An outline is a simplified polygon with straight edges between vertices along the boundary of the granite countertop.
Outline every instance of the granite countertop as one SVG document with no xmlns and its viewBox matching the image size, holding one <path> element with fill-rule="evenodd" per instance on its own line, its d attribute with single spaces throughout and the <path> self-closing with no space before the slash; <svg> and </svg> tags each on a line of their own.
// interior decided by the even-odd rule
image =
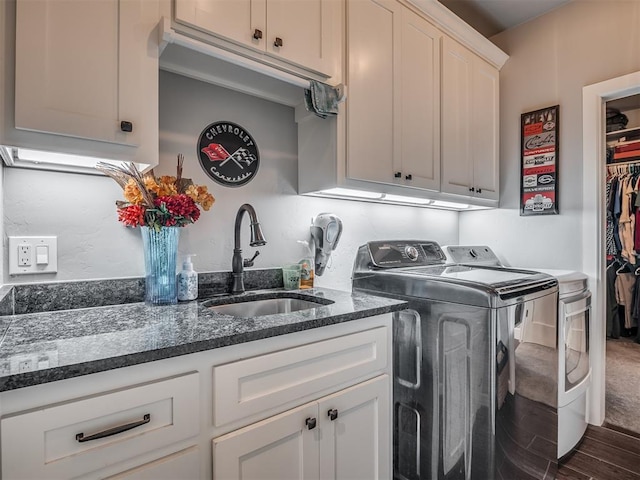
<svg viewBox="0 0 640 480">
<path fill-rule="evenodd" d="M 298 296 L 311 295 L 321 297 L 334 303 L 292 313 L 245 318 L 219 314 L 207 308 L 206 299 L 169 306 L 148 306 L 141 302 L 64 310 L 0 315 L 0 391 L 5 391 L 202 351 L 344 322 L 403 309 L 407 303 L 398 300 L 321 288 L 316 289 L 288 292 Z M 248 291 L 243 297 L 252 297 L 257 293 L 274 292 L 279 290 Z"/>
</svg>

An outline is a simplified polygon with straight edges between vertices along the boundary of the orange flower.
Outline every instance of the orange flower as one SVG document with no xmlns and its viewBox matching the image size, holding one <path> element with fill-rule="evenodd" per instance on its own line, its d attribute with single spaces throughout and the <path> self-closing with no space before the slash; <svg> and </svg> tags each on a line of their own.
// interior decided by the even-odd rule
<svg viewBox="0 0 640 480">
<path fill-rule="evenodd" d="M 202 198 L 199 202 L 204 210 L 208 211 L 214 203 L 215 199 L 212 195 L 207 193 Z"/>
<path fill-rule="evenodd" d="M 147 191 L 150 192 L 154 193 L 159 196 L 159 192 L 158 194 L 160 188 L 156 181 L 156 180 L 153 175 L 145 175 L 143 178 L 144 185 Z"/>
<path fill-rule="evenodd" d="M 198 188 L 196 185 L 192 184 L 190 185 L 189 185 L 185 191 L 185 194 L 189 196 L 190 198 L 196 202 L 198 202 L 198 194 L 199 196 Z"/>
<path fill-rule="evenodd" d="M 205 211 L 208 211 L 215 202 L 215 198 L 210 194 L 209 194 L 206 186 L 201 186 L 191 185 L 186 189 L 185 193 L 197 203 L 201 205 Z"/>
<path fill-rule="evenodd" d="M 162 176 L 157 180 L 158 184 L 158 190 L 156 193 L 160 196 L 167 196 L 174 195 L 178 194 L 176 183 L 176 177 L 170 176 Z"/>
<path fill-rule="evenodd" d="M 126 200 L 132 204 L 139 204 L 143 203 L 143 197 L 134 179 L 129 179 L 127 183 L 124 188 L 124 196 Z"/>
</svg>

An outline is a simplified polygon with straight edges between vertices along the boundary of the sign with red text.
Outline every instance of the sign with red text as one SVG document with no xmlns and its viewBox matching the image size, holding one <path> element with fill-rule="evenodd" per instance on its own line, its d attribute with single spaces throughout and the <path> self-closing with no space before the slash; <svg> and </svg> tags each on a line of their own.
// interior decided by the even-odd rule
<svg viewBox="0 0 640 480">
<path fill-rule="evenodd" d="M 558 171 L 559 135 L 558 131 L 559 123 L 559 105 L 521 114 L 521 120 L 521 215 L 536 215 L 559 214 L 557 199 L 558 189 Z"/>
</svg>

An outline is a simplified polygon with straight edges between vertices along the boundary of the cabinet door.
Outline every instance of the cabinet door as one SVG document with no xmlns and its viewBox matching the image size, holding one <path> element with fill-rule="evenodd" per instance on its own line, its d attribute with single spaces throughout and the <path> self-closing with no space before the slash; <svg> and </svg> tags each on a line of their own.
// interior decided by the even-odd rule
<svg viewBox="0 0 640 480">
<path fill-rule="evenodd" d="M 320 441 L 320 477 L 324 480 L 334 479 L 365 480 L 391 478 L 391 434 L 390 379 L 388 375 L 383 375 L 371 380 L 346 389 L 319 401 L 319 415 L 321 419 L 322 435 Z"/>
<path fill-rule="evenodd" d="M 401 87 L 397 92 L 401 105 L 400 121 L 401 127 L 401 157 L 396 159 L 394 170 L 401 172 L 400 183 L 415 187 L 439 190 L 440 183 L 440 43 L 442 35 L 439 30 L 410 10 L 403 9 L 402 17 L 401 60 L 401 72 L 397 84 Z"/>
<path fill-rule="evenodd" d="M 184 23 L 206 32 L 214 34 L 250 47 L 257 48 L 264 51 L 266 39 L 266 0 L 175 0 L 175 16 L 177 21 Z M 261 38 L 254 38 L 256 28 L 263 34 Z"/>
<path fill-rule="evenodd" d="M 472 52 L 448 37 L 443 37 L 442 84 L 442 188 L 444 192 L 495 200 L 499 199 L 499 83 L 497 70 Z"/>
<path fill-rule="evenodd" d="M 476 197 L 498 200 L 499 196 L 499 74 L 497 69 L 475 55 L 474 62 L 472 88 L 472 99 L 473 123 L 471 127 L 473 151 L 473 181 Z"/>
<path fill-rule="evenodd" d="M 140 143 L 139 124 L 144 113 L 138 104 L 144 76 L 140 70 L 147 64 L 140 60 L 140 56 L 147 53 L 147 38 L 139 34 L 142 10 L 139 2 L 111 0 L 93 0 L 89 1 L 69 0 L 52 1 L 40 0 L 19 0 L 17 4 L 16 25 L 16 73 L 15 122 L 16 128 L 134 146 Z M 133 122 L 133 131 L 129 133 L 121 131 L 121 121 Z"/>
<path fill-rule="evenodd" d="M 472 105 L 471 94 L 473 59 L 470 51 L 446 36 L 443 38 L 442 79 L 442 181 L 442 192 L 470 196 L 476 190 L 473 185 L 472 142 Z"/>
<path fill-rule="evenodd" d="M 400 155 L 400 143 L 395 135 L 399 112 L 399 107 L 394 97 L 394 84 L 397 80 L 396 72 L 399 68 L 399 55 L 401 8 L 397 2 L 392 0 L 359 0 L 347 2 L 347 56 L 349 93 L 346 106 L 347 124 L 347 178 L 387 183 L 391 183 L 394 177 L 393 158 Z"/>
<path fill-rule="evenodd" d="M 220 437 L 213 440 L 213 480 L 243 479 L 248 480 L 317 479 L 319 474 L 319 460 L 318 441 L 319 429 L 317 425 L 310 430 L 306 420 L 318 422 L 317 403 L 314 402 L 294 409 Z"/>
<path fill-rule="evenodd" d="M 304 67 L 323 73 L 330 72 L 330 57 L 332 53 L 332 36 L 329 23 L 335 21 L 334 8 L 341 8 L 335 0 L 307 0 L 301 1 L 281 0 L 267 0 L 267 28 L 266 51 L 272 55 L 283 58 Z M 276 38 L 281 40 L 282 46 L 276 46 Z"/>
</svg>

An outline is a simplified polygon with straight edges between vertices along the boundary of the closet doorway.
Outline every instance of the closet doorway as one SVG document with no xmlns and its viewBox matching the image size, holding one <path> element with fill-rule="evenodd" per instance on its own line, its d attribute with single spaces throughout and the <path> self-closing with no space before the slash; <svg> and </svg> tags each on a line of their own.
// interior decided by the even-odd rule
<svg viewBox="0 0 640 480">
<path fill-rule="evenodd" d="M 640 416 L 636 414 L 640 409 L 640 335 L 638 325 L 640 321 L 640 262 L 636 257 L 636 252 L 640 253 L 640 196 L 637 192 L 640 188 L 640 95 L 633 95 L 619 99 L 606 102 L 606 192 L 605 205 L 606 227 L 605 243 L 606 265 L 605 281 L 606 301 L 606 316 L 605 425 L 615 429 L 640 435 Z"/>
<path fill-rule="evenodd" d="M 606 141 L 604 132 L 606 131 L 606 103 L 640 94 L 640 71 L 627 75 L 584 87 L 583 92 L 583 223 L 582 247 L 583 270 L 588 275 L 593 296 L 592 301 L 593 321 L 591 349 L 592 381 L 589 409 L 589 423 L 601 425 L 605 422 L 606 408 L 606 370 L 607 366 L 606 345 L 607 326 L 606 321 L 606 241 L 605 237 L 606 219 Z"/>
</svg>

